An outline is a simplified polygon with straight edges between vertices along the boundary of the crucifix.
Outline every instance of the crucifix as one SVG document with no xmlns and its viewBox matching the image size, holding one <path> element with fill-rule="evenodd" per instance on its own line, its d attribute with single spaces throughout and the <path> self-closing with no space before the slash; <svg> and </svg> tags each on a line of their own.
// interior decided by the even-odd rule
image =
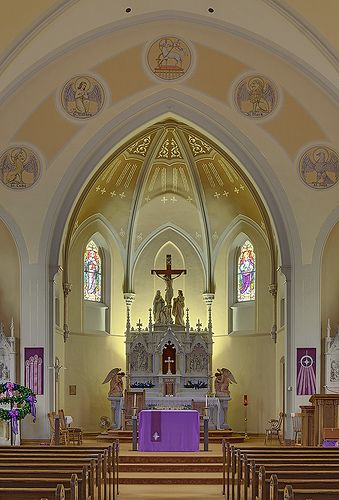
<svg viewBox="0 0 339 500">
<path fill-rule="evenodd" d="M 174 360 L 171 359 L 169 355 L 168 358 L 165 360 L 165 364 L 166 362 L 168 366 L 167 373 L 168 374 L 172 374 L 171 369 L 171 364 L 174 363 Z"/>
<path fill-rule="evenodd" d="M 173 292 L 173 288 L 172 284 L 173 280 L 179 277 L 183 274 L 187 274 L 187 270 L 183 269 L 172 269 L 171 265 L 172 263 L 170 253 L 166 257 L 166 269 L 152 269 L 150 274 L 155 274 L 166 282 L 165 300 L 166 304 L 168 313 L 168 318 L 171 318 L 172 304 Z"/>
</svg>

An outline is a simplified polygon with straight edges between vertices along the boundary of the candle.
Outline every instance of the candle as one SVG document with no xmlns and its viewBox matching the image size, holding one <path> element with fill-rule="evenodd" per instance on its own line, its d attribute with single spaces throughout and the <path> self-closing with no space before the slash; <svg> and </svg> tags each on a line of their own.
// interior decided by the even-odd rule
<svg viewBox="0 0 339 500">
<path fill-rule="evenodd" d="M 331 328 L 330 324 L 330 320 L 328 317 L 327 324 L 327 337 L 330 337 L 330 332 Z"/>
<path fill-rule="evenodd" d="M 205 405 L 207 409 L 208 406 L 208 397 L 206 393 L 206 402 Z"/>
<path fill-rule="evenodd" d="M 136 393 L 134 393 L 134 396 L 133 407 L 136 408 Z"/>
</svg>

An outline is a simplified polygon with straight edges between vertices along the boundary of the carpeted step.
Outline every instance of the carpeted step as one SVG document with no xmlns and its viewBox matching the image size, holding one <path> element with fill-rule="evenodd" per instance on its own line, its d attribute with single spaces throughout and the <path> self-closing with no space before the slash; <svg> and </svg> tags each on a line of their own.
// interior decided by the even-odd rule
<svg viewBox="0 0 339 500">
<path fill-rule="evenodd" d="M 132 475 L 136 472 L 154 472 L 166 474 L 166 473 L 179 472 L 201 472 L 205 474 L 208 474 L 212 472 L 217 472 L 222 473 L 222 464 L 214 463 L 172 463 L 130 463 L 120 464 L 119 471 L 123 472 L 127 472 Z"/>
<path fill-rule="evenodd" d="M 189 453 L 182 455 L 176 454 L 172 452 L 167 454 L 162 454 L 143 452 L 144 453 L 129 455 L 120 455 L 119 460 L 120 464 L 135 463 L 193 463 L 207 464 L 210 463 L 222 463 L 222 456 L 216 455 L 208 455 L 207 452 L 191 454 Z"/>
<path fill-rule="evenodd" d="M 171 472 L 167 474 L 153 472 L 149 473 L 136 472 L 132 474 L 125 472 L 121 472 L 119 475 L 119 482 L 122 484 L 222 484 L 222 478 L 221 473 L 212 472 L 208 474 L 203 474 L 200 472 L 195 473 L 193 472 L 188 473 L 186 472 L 178 473 L 180 472 Z"/>
</svg>

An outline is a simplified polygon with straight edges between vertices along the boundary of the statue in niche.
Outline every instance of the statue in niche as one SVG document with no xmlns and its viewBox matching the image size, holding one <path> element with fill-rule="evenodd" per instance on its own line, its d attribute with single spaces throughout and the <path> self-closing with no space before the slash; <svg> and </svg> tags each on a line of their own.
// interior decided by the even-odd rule
<svg viewBox="0 0 339 500">
<path fill-rule="evenodd" d="M 184 326 L 185 324 L 184 319 L 185 299 L 182 290 L 178 290 L 178 295 L 177 297 L 173 299 L 173 309 L 172 313 L 174 317 L 174 324 L 177 325 Z"/>
<path fill-rule="evenodd" d="M 338 361 L 334 360 L 331 363 L 330 380 L 331 382 L 338 381 L 339 379 L 339 365 Z"/>
<path fill-rule="evenodd" d="M 121 368 L 113 368 L 108 374 L 105 379 L 103 383 L 104 384 L 110 381 L 110 387 L 109 391 L 108 396 L 122 396 L 123 392 L 123 378 L 125 375 L 125 373 L 121 371 Z"/>
<path fill-rule="evenodd" d="M 233 375 L 230 370 L 226 368 L 221 368 L 223 369 L 217 369 L 217 371 L 215 374 L 215 391 L 217 396 L 230 396 L 229 385 L 233 383 L 237 383 Z"/>
<path fill-rule="evenodd" d="M 148 356 L 145 347 L 139 341 L 133 349 L 131 356 L 130 365 L 131 363 L 131 370 L 135 372 L 143 372 L 148 370 Z"/>
</svg>

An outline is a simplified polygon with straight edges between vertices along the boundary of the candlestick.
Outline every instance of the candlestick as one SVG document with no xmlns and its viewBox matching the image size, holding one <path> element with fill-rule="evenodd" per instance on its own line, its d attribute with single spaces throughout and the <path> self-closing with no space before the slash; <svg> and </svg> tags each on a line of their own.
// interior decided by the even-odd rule
<svg viewBox="0 0 339 500">
<path fill-rule="evenodd" d="M 247 420 L 247 416 L 248 398 L 246 393 L 243 397 L 244 415 L 244 428 L 245 426 L 244 433 L 244 439 L 248 439 L 247 428 L 248 418 Z"/>
</svg>

